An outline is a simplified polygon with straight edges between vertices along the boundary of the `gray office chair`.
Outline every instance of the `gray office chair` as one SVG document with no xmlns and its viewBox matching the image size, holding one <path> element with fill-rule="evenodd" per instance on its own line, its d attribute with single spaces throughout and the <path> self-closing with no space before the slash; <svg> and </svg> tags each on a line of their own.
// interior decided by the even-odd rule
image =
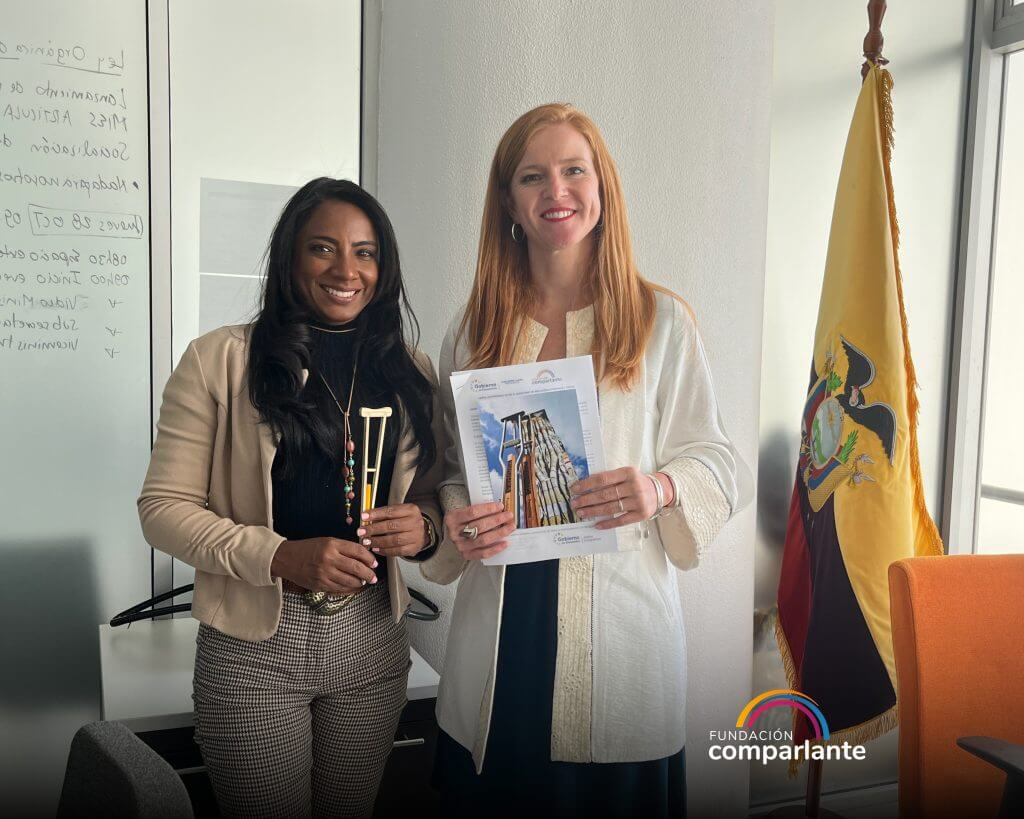
<svg viewBox="0 0 1024 819">
<path fill-rule="evenodd" d="M 970 736 L 957 738 L 958 746 L 1005 772 L 1006 776 L 1001 804 L 997 819 L 1010 819 L 1024 815 L 1024 744 L 1010 742 L 989 736 Z"/>
<path fill-rule="evenodd" d="M 111 819 L 194 819 L 191 803 L 182 780 L 169 764 L 125 726 L 115 722 L 96 722 L 85 725 L 76 732 L 72 742 L 56 819 L 70 819 L 104 817 Z"/>
</svg>

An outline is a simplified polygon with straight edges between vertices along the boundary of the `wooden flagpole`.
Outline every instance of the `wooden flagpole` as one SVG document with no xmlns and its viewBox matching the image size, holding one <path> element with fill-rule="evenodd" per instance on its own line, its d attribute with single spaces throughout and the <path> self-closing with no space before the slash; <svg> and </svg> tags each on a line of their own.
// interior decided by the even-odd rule
<svg viewBox="0 0 1024 819">
<path fill-rule="evenodd" d="M 869 21 L 869 30 L 863 41 L 863 52 L 865 60 L 861 68 L 862 81 L 866 78 L 871 62 L 881 65 L 887 64 L 888 60 L 881 56 L 884 44 L 884 39 L 881 29 L 881 24 L 887 8 L 886 0 L 869 0 L 867 10 Z"/>
<path fill-rule="evenodd" d="M 820 808 L 823 773 L 823 762 L 819 760 L 810 760 L 807 764 L 807 781 L 804 805 L 777 809 L 770 814 L 771 819 L 800 819 L 805 816 L 814 819 L 841 819 L 840 814 Z M 861 67 L 862 82 L 866 78 L 872 63 L 882 66 L 890 62 L 882 56 L 884 41 L 881 26 L 887 7 L 887 0 L 869 0 L 867 7 L 869 29 L 863 41 L 863 54 L 865 60 Z"/>
</svg>

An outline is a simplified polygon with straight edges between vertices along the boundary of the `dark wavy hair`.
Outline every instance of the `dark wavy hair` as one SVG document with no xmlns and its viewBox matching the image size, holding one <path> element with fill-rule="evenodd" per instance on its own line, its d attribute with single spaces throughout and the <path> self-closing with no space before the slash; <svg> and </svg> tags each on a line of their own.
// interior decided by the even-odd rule
<svg viewBox="0 0 1024 819">
<path fill-rule="evenodd" d="M 437 455 L 432 430 L 432 387 L 410 353 L 419 341 L 419 326 L 408 300 L 401 274 L 398 247 L 391 222 L 377 199 L 353 182 L 320 177 L 307 183 L 290 198 L 275 227 L 265 257 L 265 276 L 259 313 L 251 329 L 247 370 L 249 396 L 260 417 L 286 446 L 289 463 L 295 463 L 313 445 L 335 460 L 343 449 L 343 424 L 324 390 L 302 391 L 302 370 L 310 367 L 311 331 L 307 323 L 317 318 L 292 278 L 298 236 L 318 205 L 329 200 L 347 202 L 361 209 L 375 229 L 378 247 L 378 279 L 373 297 L 356 319 L 360 382 L 372 383 L 374 392 L 398 407 L 398 422 L 408 418 L 419 450 L 417 466 L 432 464 Z M 412 335 L 406 340 L 406 326 Z"/>
</svg>

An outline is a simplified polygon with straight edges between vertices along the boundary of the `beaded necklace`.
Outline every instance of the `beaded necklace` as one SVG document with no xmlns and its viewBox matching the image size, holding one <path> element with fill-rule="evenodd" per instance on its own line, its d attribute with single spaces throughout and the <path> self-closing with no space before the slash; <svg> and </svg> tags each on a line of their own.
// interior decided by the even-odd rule
<svg viewBox="0 0 1024 819">
<path fill-rule="evenodd" d="M 317 372 L 342 415 L 344 420 L 344 434 L 345 464 L 343 468 L 343 474 L 345 491 L 344 496 L 346 515 L 346 523 L 350 525 L 353 523 L 352 511 L 352 504 L 355 498 L 355 445 L 351 434 L 350 415 L 356 380 L 358 360 L 354 364 L 351 385 L 346 409 L 342 407 L 337 397 L 322 373 Z"/>
</svg>

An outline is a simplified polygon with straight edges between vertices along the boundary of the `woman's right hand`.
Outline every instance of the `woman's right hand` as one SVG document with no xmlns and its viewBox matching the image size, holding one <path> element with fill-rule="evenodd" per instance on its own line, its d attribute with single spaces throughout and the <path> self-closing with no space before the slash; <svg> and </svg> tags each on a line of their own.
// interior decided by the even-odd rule
<svg viewBox="0 0 1024 819">
<path fill-rule="evenodd" d="M 378 565 L 376 557 L 365 547 L 352 542 L 330 537 L 320 537 L 301 540 L 287 540 L 281 543 L 272 559 L 271 576 L 284 578 L 306 589 L 337 595 L 350 594 L 361 590 L 364 586 L 378 582 L 374 569 Z"/>
<path fill-rule="evenodd" d="M 505 512 L 501 502 L 491 502 L 466 507 L 450 511 L 445 515 L 444 525 L 447 536 L 454 544 L 465 560 L 478 560 L 492 556 L 504 550 L 509 544 L 505 538 L 516 529 L 512 512 Z M 474 526 L 478 529 L 476 539 L 470 539 L 463 534 L 463 528 Z"/>
</svg>

